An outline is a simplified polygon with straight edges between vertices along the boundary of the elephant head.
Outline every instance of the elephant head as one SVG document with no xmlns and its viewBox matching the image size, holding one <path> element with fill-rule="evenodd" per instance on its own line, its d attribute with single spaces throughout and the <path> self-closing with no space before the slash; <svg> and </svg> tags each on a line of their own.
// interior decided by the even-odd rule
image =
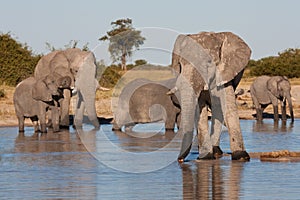
<svg viewBox="0 0 300 200">
<path fill-rule="evenodd" d="M 283 76 L 273 76 L 275 77 L 271 77 L 267 82 L 267 88 L 270 92 L 270 93 L 283 102 L 282 119 L 285 120 L 286 120 L 286 110 L 285 112 L 286 107 L 285 106 L 286 100 L 288 101 L 291 118 L 292 122 L 294 121 L 293 106 L 292 107 L 291 92 L 290 94 L 291 88 L 290 83 L 287 77 Z"/>
<path fill-rule="evenodd" d="M 220 92 L 222 87 L 226 87 L 229 83 L 235 89 L 241 78 L 244 70 L 250 58 L 251 51 L 247 44 L 240 38 L 234 34 L 229 32 L 214 33 L 212 32 L 202 32 L 198 34 L 179 35 L 176 40 L 173 51 L 172 58 L 172 67 L 179 73 L 176 84 L 176 89 L 180 90 L 181 116 L 181 131 L 183 134 L 183 140 L 181 150 L 178 159 L 183 160 L 189 152 L 192 143 L 193 129 L 197 122 L 197 107 L 198 101 L 201 91 L 209 89 L 211 96 L 220 97 Z M 237 148 L 243 149 L 243 144 L 239 144 Z M 227 112 L 222 110 L 221 112 Z"/>
<path fill-rule="evenodd" d="M 53 75 L 47 75 L 47 76 L 36 81 L 36 82 L 33 86 L 32 93 L 32 97 L 36 100 L 48 102 L 53 100 L 53 96 L 59 96 L 60 94 L 58 90 L 59 88 L 55 78 Z"/>
</svg>

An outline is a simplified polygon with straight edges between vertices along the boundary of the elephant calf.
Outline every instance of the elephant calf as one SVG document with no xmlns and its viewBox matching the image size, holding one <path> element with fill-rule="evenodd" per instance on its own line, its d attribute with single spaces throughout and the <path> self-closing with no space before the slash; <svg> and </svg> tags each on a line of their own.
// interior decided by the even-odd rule
<svg viewBox="0 0 300 200">
<path fill-rule="evenodd" d="M 51 111 L 51 117 L 53 129 L 54 133 L 55 132 L 59 131 L 59 107 L 58 100 L 63 97 L 59 89 L 67 88 L 70 87 L 71 82 L 71 78 L 68 76 L 62 77 L 59 75 L 48 75 L 44 78 L 37 80 L 33 77 L 30 77 L 24 80 L 17 85 L 13 98 L 15 109 L 19 124 L 19 131 L 22 132 L 24 131 L 24 118 L 26 117 L 30 118 L 34 125 L 35 132 L 40 131 L 45 134 L 46 131 L 46 113 L 49 108 Z M 41 128 L 39 130 L 38 120 L 39 120 Z"/>
<path fill-rule="evenodd" d="M 253 83 L 250 88 L 251 96 L 256 109 L 256 116 L 258 121 L 262 121 L 263 117 L 263 111 L 268 105 L 272 104 L 274 112 L 274 121 L 279 121 L 278 108 L 278 100 L 281 102 L 282 120 L 285 121 L 287 120 L 286 111 L 286 100 L 288 101 L 291 118 L 292 122 L 294 122 L 293 105 L 292 107 L 291 92 L 290 94 L 291 88 L 290 83 L 287 77 L 283 76 L 272 76 L 274 77 L 266 76 L 259 76 Z"/>
<path fill-rule="evenodd" d="M 120 95 L 117 109 L 114 113 L 115 117 L 115 123 L 113 129 L 116 130 L 120 130 L 123 125 L 127 126 L 134 125 L 138 123 L 145 123 L 161 121 L 161 120 L 165 122 L 165 130 L 174 130 L 175 124 L 176 122 L 178 127 L 180 116 L 178 117 L 180 113 L 180 107 L 177 99 L 175 95 L 168 96 L 166 94 L 175 84 L 176 79 L 170 79 L 165 81 L 157 82 L 152 81 L 144 79 L 137 79 L 125 86 Z"/>
</svg>

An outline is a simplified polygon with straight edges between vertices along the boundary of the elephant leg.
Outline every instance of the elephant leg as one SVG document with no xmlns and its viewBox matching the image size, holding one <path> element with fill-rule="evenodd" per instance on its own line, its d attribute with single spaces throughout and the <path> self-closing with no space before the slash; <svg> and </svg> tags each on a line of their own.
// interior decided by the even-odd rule
<svg viewBox="0 0 300 200">
<path fill-rule="evenodd" d="M 257 121 L 260 121 L 260 123 L 263 119 L 263 110 L 260 106 L 259 108 L 256 108 L 256 113 Z"/>
<path fill-rule="evenodd" d="M 263 115 L 262 117 L 263 110 L 255 95 L 255 93 L 251 93 L 253 103 L 254 103 L 256 111 L 256 117 L 257 121 L 262 121 L 263 119 Z"/>
<path fill-rule="evenodd" d="M 213 147 L 213 152 L 215 157 L 219 157 L 222 156 L 223 152 L 220 147 L 220 140 L 222 129 L 222 128 L 224 121 L 224 115 L 221 103 L 221 97 L 215 96 L 211 96 L 211 104 L 212 118 L 211 123 L 212 121 L 211 128 L 211 139 Z M 217 88 L 213 89 L 216 90 Z"/>
<path fill-rule="evenodd" d="M 39 106 L 39 113 L 37 117 L 39 121 L 40 125 L 40 131 L 41 133 L 45 133 L 47 132 L 46 117 L 46 112 L 48 105 L 45 103 L 41 101 L 38 106 Z"/>
<path fill-rule="evenodd" d="M 199 155 L 198 159 L 215 159 L 213 152 L 212 144 L 209 132 L 208 118 L 208 114 L 207 105 L 203 104 L 205 103 L 200 102 L 199 108 L 200 110 L 200 115 L 198 123 L 198 135 L 199 151 Z"/>
<path fill-rule="evenodd" d="M 277 104 L 275 105 L 273 105 L 274 115 L 274 121 L 277 122 L 279 121 L 278 106 Z"/>
<path fill-rule="evenodd" d="M 286 106 L 286 101 L 285 100 L 281 102 L 281 107 L 282 117 L 282 121 L 287 121 Z"/>
<path fill-rule="evenodd" d="M 25 121 L 24 116 L 21 116 L 21 115 L 17 117 L 18 119 L 19 128 L 19 132 L 24 132 L 24 119 Z"/>
<path fill-rule="evenodd" d="M 176 113 L 170 112 L 168 112 L 166 117 L 165 128 L 167 130 L 174 130 L 176 118 Z"/>
<path fill-rule="evenodd" d="M 39 119 L 41 128 L 40 129 L 41 133 L 46 133 L 47 131 L 46 121 L 45 114 L 43 117 L 43 114 L 38 117 Z"/>
<path fill-rule="evenodd" d="M 88 117 L 90 121 L 96 129 L 100 128 L 100 126 L 96 111 L 95 100 L 95 90 L 93 93 L 88 91 L 82 90 L 84 91 L 78 92 L 82 95 L 82 99 L 84 104 L 84 109 L 86 110 L 87 114 Z M 83 111 L 82 114 L 81 112 L 82 116 L 83 116 Z M 76 115 L 75 117 L 77 117 Z"/>
<path fill-rule="evenodd" d="M 239 118 L 237 105 L 236 102 L 234 91 L 232 86 L 228 86 L 224 88 L 225 96 L 225 102 L 220 103 L 225 106 L 225 122 L 227 126 L 229 134 L 230 140 L 230 146 L 232 153 L 232 160 L 243 160 L 247 161 L 251 159 L 250 158 L 249 154 L 245 151 L 243 139 L 241 131 Z"/>
<path fill-rule="evenodd" d="M 220 147 L 220 139 L 222 131 L 223 121 L 222 119 L 222 121 L 214 116 L 212 116 L 211 134 L 211 137 L 213 149 L 213 153 L 215 157 L 221 157 L 223 153 L 223 152 Z"/>
<path fill-rule="evenodd" d="M 74 124 L 75 128 L 79 129 L 82 128 L 82 125 L 84 113 L 85 106 L 84 103 L 83 98 L 80 92 L 78 92 L 78 94 L 76 102 L 76 106 L 74 120 Z"/>
<path fill-rule="evenodd" d="M 121 128 L 123 128 L 116 123 L 113 123 L 112 130 L 113 131 L 121 131 Z"/>
<path fill-rule="evenodd" d="M 39 128 L 38 117 L 34 116 L 35 117 L 30 117 L 31 120 L 34 126 L 34 129 L 35 133 L 39 132 Z"/>
<path fill-rule="evenodd" d="M 53 132 L 59 132 L 59 108 L 57 106 L 53 106 L 51 109 L 51 113 L 52 123 Z"/>
<path fill-rule="evenodd" d="M 71 91 L 67 89 L 64 89 L 63 91 L 63 95 L 64 97 L 62 101 L 60 101 L 60 105 L 61 109 L 60 114 L 60 126 L 64 128 L 69 128 L 69 110 L 71 94 Z"/>
</svg>

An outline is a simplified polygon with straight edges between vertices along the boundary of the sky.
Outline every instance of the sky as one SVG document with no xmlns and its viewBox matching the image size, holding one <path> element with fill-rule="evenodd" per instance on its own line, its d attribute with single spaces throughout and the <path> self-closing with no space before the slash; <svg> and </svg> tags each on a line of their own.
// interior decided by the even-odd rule
<svg viewBox="0 0 300 200">
<path fill-rule="evenodd" d="M 34 53 L 48 53 L 49 51 L 46 47 L 46 41 L 56 48 L 62 48 L 72 40 L 79 40 L 79 47 L 88 43 L 88 47 L 95 53 L 97 60 L 103 59 L 106 64 L 111 64 L 106 42 L 100 42 L 98 39 L 111 29 L 110 22 L 123 18 L 132 18 L 133 26 L 141 31 L 146 40 L 144 44 L 139 51 L 134 52 L 133 58 L 129 62 L 139 59 L 144 59 L 151 63 L 162 64 L 169 64 L 171 60 L 171 51 L 177 35 L 181 33 L 197 33 L 203 31 L 230 31 L 238 35 L 245 40 L 252 50 L 251 58 L 256 60 L 268 56 L 274 56 L 288 48 L 300 48 L 300 1 L 292 0 L 253 0 L 249 1 L 235 0 L 192 0 L 188 1 L 170 0 L 119 0 L 87 0 L 83 1 L 73 0 L 0 0 L 0 32 L 5 33 L 9 32 L 20 42 L 31 47 Z"/>
</svg>

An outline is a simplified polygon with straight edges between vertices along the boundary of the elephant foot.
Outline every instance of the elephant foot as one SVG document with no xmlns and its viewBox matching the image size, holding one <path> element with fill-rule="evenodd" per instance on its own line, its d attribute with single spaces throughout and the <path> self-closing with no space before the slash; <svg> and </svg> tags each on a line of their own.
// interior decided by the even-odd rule
<svg viewBox="0 0 300 200">
<path fill-rule="evenodd" d="M 165 131 L 174 131 L 174 128 L 165 128 Z"/>
<path fill-rule="evenodd" d="M 52 120 L 49 119 L 46 125 L 48 127 L 52 127 Z"/>
<path fill-rule="evenodd" d="M 213 146 L 213 155 L 217 158 L 218 158 L 222 157 L 223 153 L 223 152 L 219 146 Z"/>
<path fill-rule="evenodd" d="M 73 124 L 73 128 L 78 130 L 82 130 L 83 128 L 82 124 L 78 124 L 78 125 Z"/>
<path fill-rule="evenodd" d="M 246 161 L 250 161 L 250 157 L 248 153 L 245 151 L 234 151 L 231 156 L 232 156 L 232 160 Z"/>
<path fill-rule="evenodd" d="M 212 152 L 208 153 L 204 156 L 203 156 L 200 157 L 200 156 L 196 159 L 199 160 L 215 160 L 216 159 L 214 155 L 214 153 L 210 153 Z"/>
<path fill-rule="evenodd" d="M 64 129 L 65 130 L 69 129 L 69 126 L 67 125 L 59 125 L 59 129 Z"/>
<path fill-rule="evenodd" d="M 41 124 L 41 128 L 40 132 L 43 133 L 47 133 L 47 131 L 46 124 Z"/>
<path fill-rule="evenodd" d="M 60 128 L 58 127 L 54 128 L 53 126 L 53 133 L 60 132 Z"/>
<path fill-rule="evenodd" d="M 121 128 L 114 128 L 113 126 L 112 131 L 121 131 Z"/>
</svg>

